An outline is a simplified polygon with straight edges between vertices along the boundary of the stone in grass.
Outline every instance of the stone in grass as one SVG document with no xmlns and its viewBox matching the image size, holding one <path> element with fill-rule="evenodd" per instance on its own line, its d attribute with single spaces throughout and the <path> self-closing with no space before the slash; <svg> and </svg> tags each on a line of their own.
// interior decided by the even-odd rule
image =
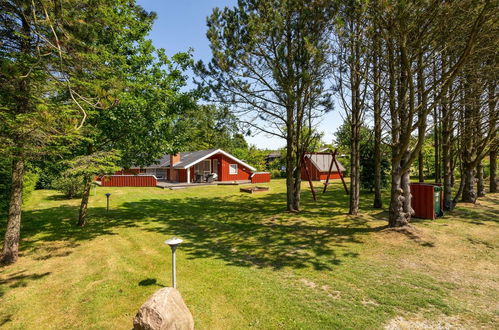
<svg viewBox="0 0 499 330">
<path fill-rule="evenodd" d="M 183 300 L 179 291 L 173 288 L 162 288 L 154 293 L 140 308 L 134 319 L 134 330 L 165 330 L 169 329 L 182 330 L 190 330 L 194 329 L 194 321 L 192 315 Z"/>
</svg>

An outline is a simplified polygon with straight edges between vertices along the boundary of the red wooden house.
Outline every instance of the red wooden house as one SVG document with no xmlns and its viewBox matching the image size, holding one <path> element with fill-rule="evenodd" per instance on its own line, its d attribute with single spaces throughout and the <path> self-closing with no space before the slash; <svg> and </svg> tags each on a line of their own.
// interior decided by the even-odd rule
<svg viewBox="0 0 499 330">
<path fill-rule="evenodd" d="M 213 173 L 215 181 L 251 181 L 255 183 L 267 182 L 270 181 L 270 173 L 262 172 L 256 172 L 255 168 L 232 155 L 220 149 L 205 150 L 189 152 L 183 152 L 173 155 L 166 155 L 155 162 L 157 163 L 141 168 L 133 168 L 117 172 L 116 175 L 141 175 L 154 175 L 157 179 L 183 183 L 189 183 L 196 182 L 200 176 L 205 177 Z"/>
<path fill-rule="evenodd" d="M 334 156 L 330 153 L 306 153 L 304 159 L 304 165 L 301 169 L 301 176 L 302 180 L 308 180 L 306 172 L 305 166 L 307 166 L 310 176 L 311 181 L 325 181 L 327 178 L 330 166 Z M 345 170 L 342 164 L 338 161 L 336 161 L 339 167 L 339 169 L 334 163 L 329 178 L 330 179 L 340 179 L 340 175 L 339 171 L 344 172 Z"/>
</svg>

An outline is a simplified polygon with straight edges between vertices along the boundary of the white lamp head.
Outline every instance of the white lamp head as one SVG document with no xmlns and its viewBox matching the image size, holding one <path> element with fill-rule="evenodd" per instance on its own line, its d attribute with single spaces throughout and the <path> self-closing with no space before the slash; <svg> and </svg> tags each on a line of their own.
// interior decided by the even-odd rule
<svg viewBox="0 0 499 330">
<path fill-rule="evenodd" d="M 183 240 L 179 238 L 174 237 L 170 239 L 165 241 L 165 244 L 169 245 L 172 249 L 176 248 L 177 246 L 183 242 Z"/>
</svg>

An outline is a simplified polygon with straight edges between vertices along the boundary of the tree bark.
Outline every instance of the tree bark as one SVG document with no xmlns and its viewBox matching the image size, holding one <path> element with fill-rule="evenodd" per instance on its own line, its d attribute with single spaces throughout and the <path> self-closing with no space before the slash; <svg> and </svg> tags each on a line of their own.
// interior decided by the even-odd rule
<svg viewBox="0 0 499 330">
<path fill-rule="evenodd" d="M 378 65 L 379 44 L 378 40 L 377 47 L 377 51 L 374 57 L 374 74 L 375 78 L 374 95 L 374 105 L 373 103 L 374 111 L 374 195 L 373 208 L 382 208 L 381 185 L 381 163 L 382 159 L 381 146 L 381 136 L 382 132 L 381 121 L 381 110 L 380 93 L 381 95 L 380 86 L 380 77 Z"/>
<path fill-rule="evenodd" d="M 475 202 L 477 198 L 477 194 L 474 187 L 475 187 L 475 177 L 476 173 L 474 164 L 468 165 L 470 164 L 466 164 L 464 168 L 464 178 L 462 178 L 463 182 L 462 202 L 475 203 Z"/>
<path fill-rule="evenodd" d="M 485 195 L 484 175 L 482 162 L 479 162 L 476 169 L 477 173 L 477 197 L 484 197 Z"/>
<path fill-rule="evenodd" d="M 359 38 L 360 32 L 360 26 L 357 20 L 351 23 L 351 31 L 353 32 L 350 41 L 350 78 L 351 100 L 351 112 L 350 116 L 351 134 L 351 144 L 352 142 L 350 157 L 351 161 L 350 166 L 350 178 L 349 211 L 349 215 L 357 215 L 359 210 L 360 186 L 360 138 L 361 116 L 362 111 L 361 106 L 361 88 L 360 84 L 361 80 L 360 73 L 362 71 L 360 61 L 360 42 Z"/>
<path fill-rule="evenodd" d="M 81 202 L 79 212 L 79 217 L 77 225 L 81 227 L 85 226 L 87 222 L 88 208 L 88 203 L 90 194 L 92 179 L 91 177 L 85 177 L 84 182 L 84 188 Z"/>
<path fill-rule="evenodd" d="M 291 129 L 294 129 L 288 125 L 287 150 L 286 148 L 286 175 L 287 197 L 287 211 L 294 212 L 299 211 L 295 207 L 296 204 L 295 199 L 296 194 L 295 190 L 294 179 L 294 169 L 295 165 L 294 156 L 295 158 L 294 151 L 293 134 Z"/>
<path fill-rule="evenodd" d="M 359 137 L 359 124 L 357 120 L 357 113 L 352 113 L 351 129 L 352 143 L 350 157 L 351 155 L 350 172 L 350 183 L 349 206 L 349 215 L 357 215 L 359 210 L 360 183 L 359 181 L 360 177 L 360 153 L 359 146 L 360 148 Z"/>
<path fill-rule="evenodd" d="M 12 162 L 12 170 L 10 198 L 7 224 L 7 228 L 4 238 L 4 243 L 0 260 L 0 264 L 11 264 L 17 261 L 19 252 L 19 246 L 22 208 L 22 195 L 25 164 L 25 158 L 21 152 L 14 156 Z M 31 14 L 31 4 L 22 9 L 21 25 L 22 37 L 20 37 L 20 53 L 29 57 L 32 50 L 32 38 L 30 21 L 28 21 Z M 29 112 L 30 108 L 30 82 L 28 77 L 19 80 L 18 87 L 18 94 L 15 112 L 21 116 Z M 14 138 L 17 150 L 23 150 L 25 147 L 23 140 L 25 138 L 22 133 Z"/>
<path fill-rule="evenodd" d="M 405 193 L 403 188 L 406 187 L 406 182 L 402 178 L 404 175 L 401 170 L 400 166 L 392 167 L 392 172 L 391 195 L 389 215 L 389 227 L 401 227 L 405 226 L 409 224 L 410 214 L 405 211 L 407 208 Z"/>
<path fill-rule="evenodd" d="M 349 215 L 357 215 L 359 210 L 360 184 L 359 180 L 360 174 L 360 160 L 358 146 L 359 148 L 358 138 L 358 133 L 355 133 L 357 136 L 352 139 L 350 172 L 351 170 L 350 178 L 351 178 L 350 182 L 349 205 Z M 352 133 L 357 130 L 352 129 Z"/>
<path fill-rule="evenodd" d="M 452 155 L 450 148 L 451 148 L 451 142 L 449 128 L 444 122 L 443 127 L 442 137 L 443 143 L 442 153 L 443 173 L 443 186 L 444 190 L 443 195 L 443 204 L 444 210 L 449 211 L 453 209 L 454 205 L 452 201 L 453 173 L 451 161 Z"/>
<path fill-rule="evenodd" d="M 442 153 L 443 183 L 443 207 L 445 211 L 450 211 L 455 207 L 452 199 L 452 188 L 454 184 L 453 169 L 452 134 L 454 121 L 452 117 L 452 108 L 449 99 L 450 88 L 445 88 L 442 92 L 442 114 L 441 112 L 442 118 L 441 132 L 442 140 Z M 447 66 L 446 56 L 442 56 L 442 73 L 446 70 Z"/>
<path fill-rule="evenodd" d="M 440 155 L 440 138 L 439 119 L 438 108 L 439 107 L 435 106 L 434 111 L 434 157 L 435 183 L 441 183 Z"/>
<path fill-rule="evenodd" d="M 16 157 L 12 162 L 12 175 L 9 207 L 8 216 L 7 228 L 4 239 L 4 243 L 2 253 L 0 260 L 0 264 L 6 265 L 11 264 L 17 261 L 18 257 L 20 234 L 21 217 L 22 207 L 22 195 L 24 171 L 25 166 L 24 161 L 21 157 Z"/>
<path fill-rule="evenodd" d="M 490 159 L 490 177 L 489 175 L 490 185 L 489 190 L 491 193 L 495 193 L 498 191 L 497 186 L 497 175 L 496 177 L 497 169 L 497 151 L 494 147 L 489 153 Z"/>
<path fill-rule="evenodd" d="M 418 154 L 418 181 L 421 183 L 425 182 L 424 181 L 424 159 L 422 151 L 421 150 Z"/>
</svg>

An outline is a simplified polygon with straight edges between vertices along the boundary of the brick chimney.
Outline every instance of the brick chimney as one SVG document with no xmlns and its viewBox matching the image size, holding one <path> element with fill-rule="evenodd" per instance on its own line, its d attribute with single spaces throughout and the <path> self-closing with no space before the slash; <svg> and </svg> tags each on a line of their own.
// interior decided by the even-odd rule
<svg viewBox="0 0 499 330">
<path fill-rule="evenodd" d="M 180 155 L 181 154 L 177 153 L 173 155 L 170 155 L 170 166 L 174 166 L 176 163 L 180 162 Z"/>
</svg>

